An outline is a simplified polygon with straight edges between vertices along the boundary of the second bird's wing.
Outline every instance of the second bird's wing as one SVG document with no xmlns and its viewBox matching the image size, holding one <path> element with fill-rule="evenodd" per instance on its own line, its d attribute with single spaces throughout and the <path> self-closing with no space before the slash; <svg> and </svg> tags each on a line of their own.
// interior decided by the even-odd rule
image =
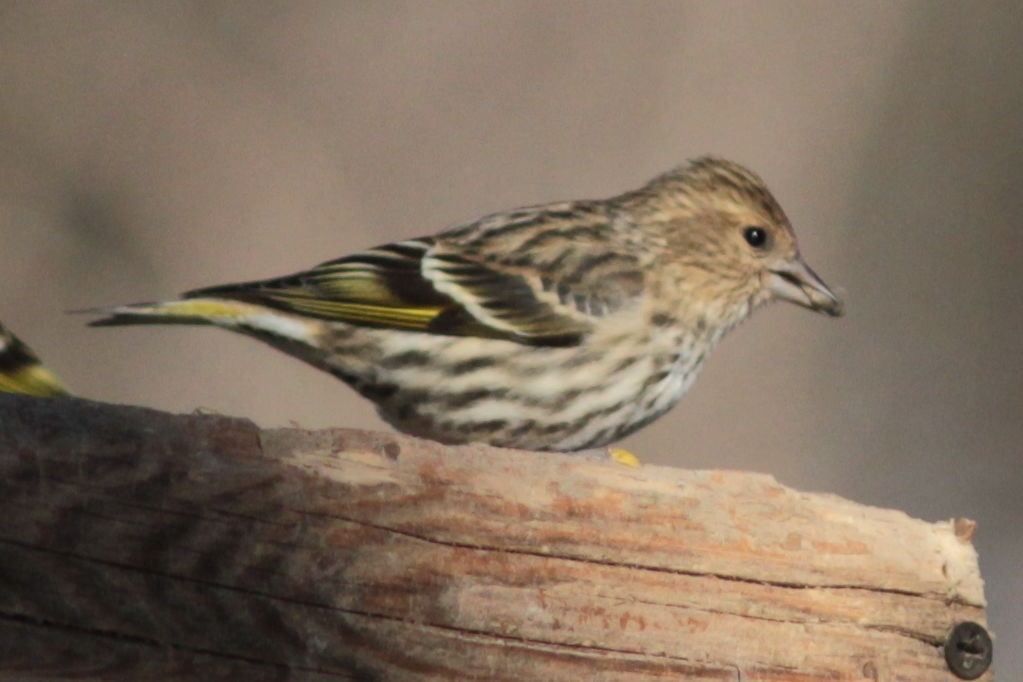
<svg viewBox="0 0 1023 682">
<path fill-rule="evenodd" d="M 507 339 L 533 345 L 575 345 L 591 328 L 595 319 L 618 308 L 627 293 L 620 280 L 604 278 L 606 292 L 580 276 L 578 267 L 562 279 L 555 268 L 532 269 L 503 262 L 471 250 L 467 255 L 456 245 L 438 242 L 431 237 L 387 244 L 323 264 L 308 271 L 282 278 L 190 291 L 185 297 L 218 297 L 256 303 L 312 317 L 361 325 L 442 334 Z M 638 267 L 630 277 L 641 277 Z"/>
<path fill-rule="evenodd" d="M 67 391 L 56 377 L 43 365 L 33 351 L 12 333 L 0 324 L 0 391 L 42 396 L 58 396 L 67 395 Z"/>
</svg>

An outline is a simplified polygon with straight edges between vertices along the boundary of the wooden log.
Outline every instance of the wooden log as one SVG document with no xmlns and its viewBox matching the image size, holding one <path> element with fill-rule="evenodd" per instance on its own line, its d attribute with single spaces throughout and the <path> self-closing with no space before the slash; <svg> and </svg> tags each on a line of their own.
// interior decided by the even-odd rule
<svg viewBox="0 0 1023 682">
<path fill-rule="evenodd" d="M 834 497 L 793 491 L 764 474 L 623 466 L 603 457 L 513 451 L 479 446 L 451 447 L 395 434 L 347 430 L 260 429 L 247 420 L 211 415 L 177 415 L 79 400 L 0 397 L 0 679 L 235 680 L 731 680 L 810 681 L 821 680 L 953 680 L 942 651 L 947 633 L 959 621 L 985 622 L 983 589 L 967 521 L 930 523 Z"/>
</svg>

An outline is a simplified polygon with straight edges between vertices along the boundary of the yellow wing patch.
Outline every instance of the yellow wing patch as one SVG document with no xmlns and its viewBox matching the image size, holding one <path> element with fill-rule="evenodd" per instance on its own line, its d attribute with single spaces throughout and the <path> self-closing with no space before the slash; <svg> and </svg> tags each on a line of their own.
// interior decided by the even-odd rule
<svg viewBox="0 0 1023 682">
<path fill-rule="evenodd" d="M 431 321 L 443 311 L 443 307 L 392 307 L 380 305 L 339 301 L 308 296 L 280 295 L 274 293 L 265 295 L 265 299 L 282 304 L 292 311 L 312 315 L 317 317 L 359 323 L 374 324 L 412 329 L 426 329 Z"/>
<path fill-rule="evenodd" d="M 0 324 L 0 392 L 11 392 L 45 397 L 67 395 L 67 391 L 55 375 L 42 365 L 35 353 L 19 339 Z"/>
<path fill-rule="evenodd" d="M 25 367 L 8 373 L 0 372 L 0 391 L 47 397 L 68 395 L 67 391 L 53 373 L 39 365 Z"/>
</svg>

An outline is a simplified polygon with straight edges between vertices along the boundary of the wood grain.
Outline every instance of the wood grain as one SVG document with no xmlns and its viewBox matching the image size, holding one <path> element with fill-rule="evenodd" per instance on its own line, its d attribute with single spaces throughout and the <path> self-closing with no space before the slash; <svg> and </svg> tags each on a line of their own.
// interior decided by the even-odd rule
<svg viewBox="0 0 1023 682">
<path fill-rule="evenodd" d="M 247 420 L 211 415 L 177 415 L 86 401 L 0 396 L 0 679 L 216 680 L 671 680 L 954 680 L 943 659 L 942 642 L 959 620 L 985 621 L 983 589 L 967 521 L 930 523 L 830 496 L 794 491 L 759 473 L 624 467 L 603 457 L 524 452 L 476 446 L 451 447 L 399 435 L 346 430 L 260 429 Z"/>
</svg>

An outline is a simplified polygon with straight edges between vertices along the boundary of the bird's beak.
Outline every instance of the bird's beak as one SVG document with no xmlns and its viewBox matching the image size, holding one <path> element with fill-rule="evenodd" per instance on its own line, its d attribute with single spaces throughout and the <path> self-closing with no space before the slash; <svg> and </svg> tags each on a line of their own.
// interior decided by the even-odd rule
<svg viewBox="0 0 1023 682">
<path fill-rule="evenodd" d="M 776 298 L 789 301 L 816 311 L 837 317 L 843 315 L 843 303 L 800 257 L 796 256 L 771 269 L 769 277 L 768 288 Z"/>
</svg>

